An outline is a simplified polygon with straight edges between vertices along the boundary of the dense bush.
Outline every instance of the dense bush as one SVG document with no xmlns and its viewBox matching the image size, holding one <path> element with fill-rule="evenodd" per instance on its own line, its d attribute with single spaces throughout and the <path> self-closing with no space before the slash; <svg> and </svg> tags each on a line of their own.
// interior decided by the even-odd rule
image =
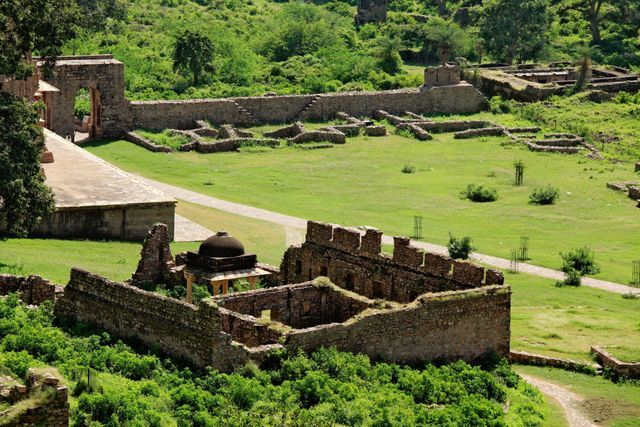
<svg viewBox="0 0 640 427">
<path fill-rule="evenodd" d="M 449 256 L 455 259 L 468 259 L 470 255 L 475 249 L 471 244 L 472 240 L 470 237 L 466 236 L 461 238 L 457 238 L 450 234 L 449 235 L 449 240 L 447 246 Z"/>
<path fill-rule="evenodd" d="M 559 192 L 558 188 L 548 185 L 547 187 L 543 187 L 535 189 L 530 195 L 530 202 L 534 204 L 545 205 L 549 205 L 555 203 L 559 196 Z"/>
<path fill-rule="evenodd" d="M 464 192 L 460 193 L 463 197 L 475 202 L 492 202 L 498 200 L 498 195 L 497 190 L 490 188 L 485 187 L 482 185 L 469 184 Z"/>
<path fill-rule="evenodd" d="M 516 425 L 541 425 L 542 417 L 539 407 L 542 403 L 540 394 L 518 378 L 506 362 L 490 358 L 484 369 L 459 362 L 439 367 L 428 365 L 421 369 L 384 363 L 374 363 L 366 356 L 339 352 L 334 349 L 321 349 L 312 354 L 280 352 L 270 355 L 261 367 L 249 363 L 230 375 L 211 370 L 196 372 L 147 352 L 139 352 L 104 333 L 98 334 L 81 324 L 64 331 L 52 325 L 52 306 L 46 305 L 38 309 L 26 309 L 14 295 L 0 302 L 0 363 L 24 379 L 28 366 L 48 364 L 58 367 L 69 382 L 78 402 L 71 414 L 74 425 L 198 426 L 223 425 L 457 425 L 496 426 Z M 506 415 L 503 407 L 510 407 Z"/>
<path fill-rule="evenodd" d="M 562 271 L 568 274 L 575 272 L 579 273 L 581 275 L 590 275 L 599 273 L 600 269 L 599 265 L 595 261 L 595 256 L 589 247 L 585 247 L 577 248 L 569 251 L 569 252 L 560 254 L 563 261 Z"/>
<path fill-rule="evenodd" d="M 406 174 L 411 174 L 416 172 L 416 170 L 415 166 L 407 164 L 407 165 L 404 166 L 401 171 Z"/>
</svg>

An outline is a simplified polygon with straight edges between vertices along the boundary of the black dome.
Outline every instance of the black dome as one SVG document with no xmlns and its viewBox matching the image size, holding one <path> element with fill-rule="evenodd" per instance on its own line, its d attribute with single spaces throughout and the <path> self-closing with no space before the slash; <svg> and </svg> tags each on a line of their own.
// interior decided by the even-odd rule
<svg viewBox="0 0 640 427">
<path fill-rule="evenodd" d="M 245 250 L 243 244 L 237 239 L 233 237 L 223 230 L 222 230 L 205 240 L 200 246 L 198 253 L 199 255 L 217 258 L 224 258 L 240 256 L 245 254 Z"/>
</svg>

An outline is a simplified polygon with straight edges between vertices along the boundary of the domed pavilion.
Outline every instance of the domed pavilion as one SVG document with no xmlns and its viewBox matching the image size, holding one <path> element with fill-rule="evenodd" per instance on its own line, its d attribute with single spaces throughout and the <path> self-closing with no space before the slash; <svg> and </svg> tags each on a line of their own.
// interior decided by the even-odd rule
<svg viewBox="0 0 640 427">
<path fill-rule="evenodd" d="M 187 302 L 192 303 L 192 283 L 210 284 L 213 290 L 213 295 L 228 294 L 229 285 L 235 280 L 246 279 L 249 283 L 250 289 L 254 289 L 258 277 L 271 275 L 271 272 L 258 267 L 257 256 L 252 253 L 246 253 L 244 245 L 237 239 L 222 229 L 202 242 L 197 252 L 188 251 L 186 255 L 186 265 L 184 271 L 184 276 L 187 282 Z"/>
</svg>

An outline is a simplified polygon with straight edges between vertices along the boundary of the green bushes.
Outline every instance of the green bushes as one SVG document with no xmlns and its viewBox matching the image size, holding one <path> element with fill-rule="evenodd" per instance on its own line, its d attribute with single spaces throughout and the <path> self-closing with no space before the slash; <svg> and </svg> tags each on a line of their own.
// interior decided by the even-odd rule
<svg viewBox="0 0 640 427">
<path fill-rule="evenodd" d="M 523 389 L 523 384 L 505 361 L 488 365 L 486 370 L 460 362 L 440 367 L 428 365 L 421 369 L 384 363 L 374 363 L 366 356 L 340 352 L 334 349 L 321 349 L 310 355 L 280 351 L 269 356 L 261 367 L 251 363 L 233 373 L 226 374 L 210 369 L 204 372 L 195 372 L 152 354 L 135 352 L 131 347 L 113 339 L 106 332 L 96 336 L 84 324 L 64 332 L 52 325 L 50 308 L 28 310 L 13 296 L 0 302 L 0 364 L 23 376 L 29 366 L 46 362 L 59 368 L 78 400 L 72 415 L 74 425 L 176 425 L 185 426 L 238 425 L 465 425 L 492 426 L 521 425 L 541 418 L 539 393 Z M 507 400 L 517 402 L 516 406 L 507 404 Z M 510 408 L 506 415 L 502 408 L 506 406 Z"/>
<path fill-rule="evenodd" d="M 498 200 L 498 194 L 497 190 L 490 188 L 485 187 L 482 185 L 469 184 L 466 189 L 466 190 L 461 193 L 461 196 L 475 202 L 492 202 Z"/>
<path fill-rule="evenodd" d="M 566 278 L 562 281 L 556 283 L 557 286 L 581 286 L 581 276 L 592 274 L 597 274 L 600 270 L 600 268 L 594 260 L 594 254 L 589 247 L 585 247 L 577 248 L 565 253 L 560 254 L 563 260 L 563 264 L 561 270 L 566 274 Z"/>
<path fill-rule="evenodd" d="M 559 196 L 559 192 L 558 188 L 549 185 L 545 187 L 538 188 L 533 191 L 530 196 L 530 201 L 532 204 L 547 205 L 554 204 Z"/>
<path fill-rule="evenodd" d="M 407 164 L 402 168 L 401 172 L 407 174 L 412 174 L 416 172 L 416 170 L 415 166 Z"/>
<path fill-rule="evenodd" d="M 467 236 L 461 238 L 457 238 L 450 234 L 449 235 L 449 240 L 447 245 L 448 251 L 450 257 L 456 259 L 468 259 L 470 254 L 475 250 L 471 243 L 472 239 Z"/>
</svg>

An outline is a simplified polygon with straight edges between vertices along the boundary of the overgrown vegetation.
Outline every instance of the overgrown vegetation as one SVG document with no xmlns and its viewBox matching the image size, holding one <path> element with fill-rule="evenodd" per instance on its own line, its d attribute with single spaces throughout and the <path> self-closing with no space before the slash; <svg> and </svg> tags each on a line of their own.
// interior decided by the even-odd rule
<svg viewBox="0 0 640 427">
<path fill-rule="evenodd" d="M 486 359 L 485 370 L 460 362 L 440 367 L 429 365 L 419 369 L 383 363 L 373 363 L 365 356 L 339 352 L 333 349 L 322 349 L 311 355 L 279 353 L 268 358 L 262 367 L 250 364 L 231 374 L 223 374 L 217 371 L 195 372 L 149 352 L 140 352 L 104 333 L 96 333 L 80 323 L 64 331 L 52 325 L 51 305 L 28 311 L 13 295 L 0 302 L 0 364 L 9 368 L 14 374 L 24 378 L 28 366 L 55 365 L 69 379 L 77 404 L 72 414 L 72 422 L 76 425 L 167 425 L 176 423 L 181 426 L 236 425 L 390 425 L 441 425 L 446 424 L 492 426 L 507 426 L 506 418 L 520 425 L 541 425 L 541 394 L 518 378 L 504 360 Z"/>
<path fill-rule="evenodd" d="M 256 0 L 249 2 L 234 0 L 143 0 L 139 1 L 103 0 L 92 2 L 82 0 L 83 17 L 79 36 L 65 46 L 65 54 L 113 53 L 126 64 L 126 95 L 133 99 L 199 98 L 216 96 L 302 93 L 381 89 L 417 86 L 422 83 L 421 75 L 403 72 L 403 64 L 437 64 L 460 56 L 472 61 L 525 60 L 578 60 L 575 47 L 590 43 L 598 47 L 593 57 L 595 62 L 640 67 L 637 31 L 640 21 L 640 7 L 633 2 L 606 2 L 604 10 L 594 21 L 585 2 L 565 0 L 496 0 L 472 4 L 458 0 L 431 2 L 406 0 L 390 2 L 388 22 L 355 27 L 353 18 L 356 2 L 344 0 L 305 2 Z M 174 45 L 186 29 L 213 42 L 212 50 L 198 59 L 199 77 L 173 66 Z M 600 31 L 596 38 L 590 29 L 592 21 Z M 428 22 L 413 14 L 429 16 Z"/>
<path fill-rule="evenodd" d="M 592 275 L 596 274 L 600 271 L 600 267 L 595 261 L 595 255 L 591 248 L 585 246 L 568 251 L 570 252 L 560 254 L 563 260 L 562 271 L 568 273 L 571 271 L 575 271 L 582 275 Z"/>
<path fill-rule="evenodd" d="M 498 200 L 498 194 L 497 190 L 493 188 L 489 188 L 482 185 L 468 184 L 466 190 L 461 193 L 461 196 L 475 202 L 485 203 L 486 202 L 492 202 Z"/>
<path fill-rule="evenodd" d="M 470 255 L 476 248 L 471 244 L 472 240 L 470 237 L 466 236 L 460 238 L 454 237 L 450 232 L 449 236 L 449 240 L 447 245 L 448 253 L 451 258 L 458 259 L 468 259 Z"/>
<path fill-rule="evenodd" d="M 559 189 L 550 185 L 548 185 L 545 187 L 536 188 L 530 195 L 530 202 L 534 204 L 543 205 L 547 205 L 554 204 L 559 197 Z"/>
</svg>

